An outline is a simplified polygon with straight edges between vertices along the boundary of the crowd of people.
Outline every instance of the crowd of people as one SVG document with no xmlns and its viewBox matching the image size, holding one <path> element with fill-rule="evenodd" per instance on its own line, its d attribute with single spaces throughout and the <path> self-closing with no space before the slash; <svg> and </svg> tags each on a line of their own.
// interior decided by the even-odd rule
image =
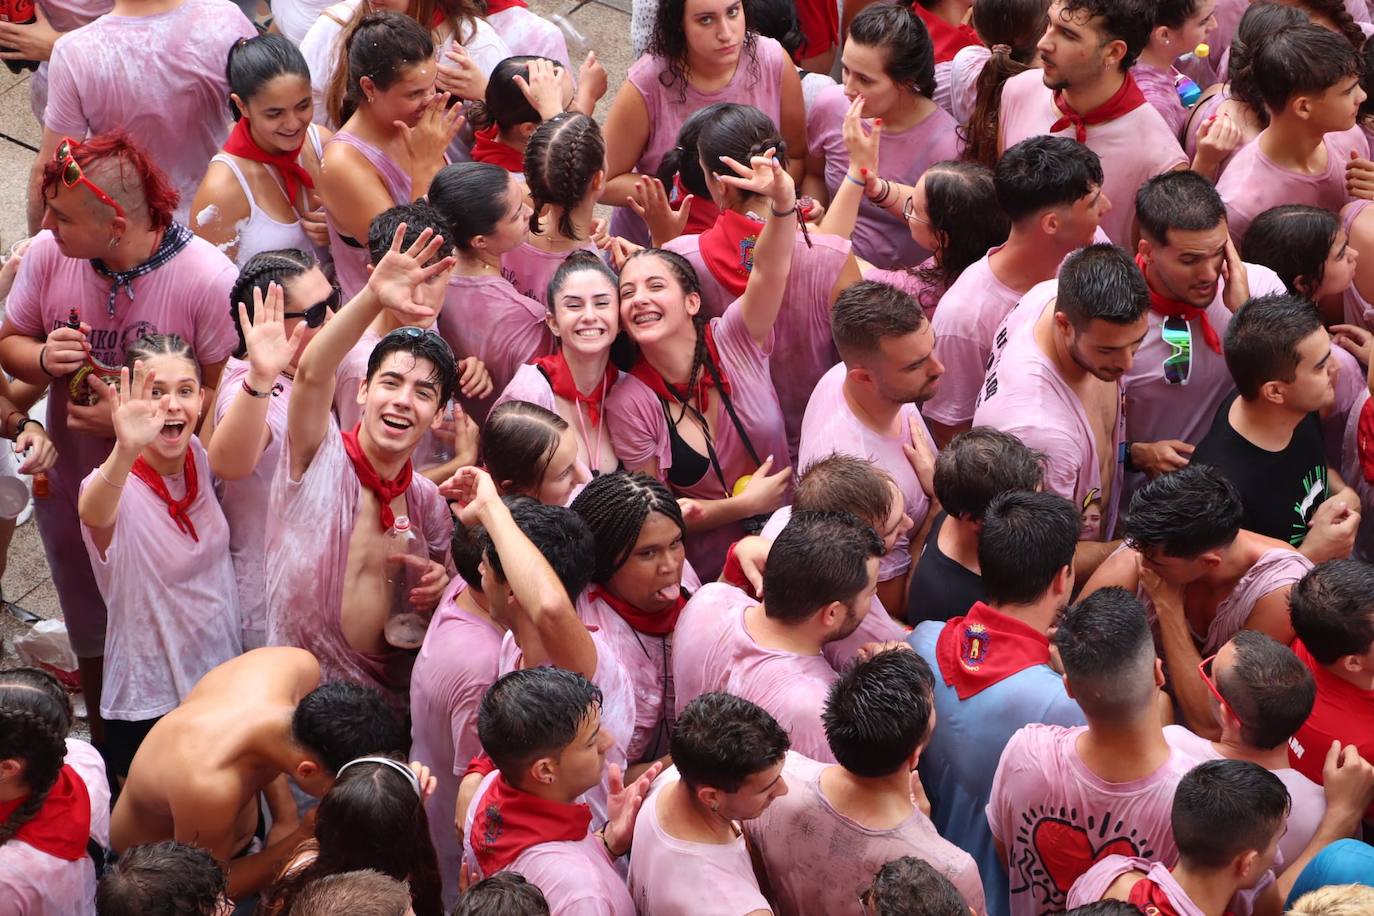
<svg viewBox="0 0 1374 916">
<path fill-rule="evenodd" d="M 1374 255 L 1374 40 L 1374 2 L 1335 0 L 635 0 L 630 39 L 638 58 L 599 119 L 606 69 L 521 0 L 38 1 L 32 22 L 0 21 L 0 58 L 27 63 L 43 138 L 27 190 L 29 232 L 0 270 L 0 475 L 33 475 L 35 517 L 78 668 L 91 740 L 79 740 L 67 687 L 39 667 L 0 669 L 0 916 L 163 914 L 570 916 L 1106 916 L 1370 916 L 1374 908 L 1374 486 Z"/>
</svg>

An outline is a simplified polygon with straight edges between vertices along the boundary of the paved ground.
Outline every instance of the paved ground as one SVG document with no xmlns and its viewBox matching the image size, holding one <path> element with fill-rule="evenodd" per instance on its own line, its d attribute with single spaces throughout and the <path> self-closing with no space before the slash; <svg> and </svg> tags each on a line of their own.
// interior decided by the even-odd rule
<svg viewBox="0 0 1374 916">
<path fill-rule="evenodd" d="M 30 111 L 28 73 L 14 75 L 0 67 L 0 251 L 6 251 L 15 240 L 26 236 L 24 210 L 26 182 L 42 130 Z M 603 121 L 615 89 L 622 83 L 630 62 L 629 23 L 628 0 L 611 0 L 579 4 L 565 0 L 529 0 L 530 9 L 547 17 L 560 12 L 585 36 L 589 48 L 595 50 L 608 72 L 611 91 L 598 107 L 598 119 Z M 35 524 L 31 521 L 17 529 L 1 583 L 5 599 L 44 617 L 57 617 L 60 612 Z M 0 612 L 0 666 L 13 663 L 13 637 L 27 631 L 29 626 L 8 613 Z"/>
</svg>

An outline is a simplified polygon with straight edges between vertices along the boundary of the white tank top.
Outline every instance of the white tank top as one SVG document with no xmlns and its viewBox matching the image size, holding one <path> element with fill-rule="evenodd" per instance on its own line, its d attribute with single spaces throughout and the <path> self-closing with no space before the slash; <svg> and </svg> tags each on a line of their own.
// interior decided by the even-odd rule
<svg viewBox="0 0 1374 916">
<path fill-rule="evenodd" d="M 302 249 L 310 252 L 316 249 L 298 221 L 279 222 L 260 207 L 254 198 L 247 180 L 237 163 L 228 155 L 219 153 L 210 160 L 223 163 L 231 170 L 241 187 L 250 207 L 250 215 L 238 224 L 237 247 L 235 263 L 240 269 L 257 253 L 288 248 Z M 322 146 L 319 140 L 316 126 L 312 124 L 308 130 L 309 141 L 318 159 L 322 158 Z M 268 169 L 269 173 L 285 195 L 285 190 L 274 170 Z"/>
</svg>

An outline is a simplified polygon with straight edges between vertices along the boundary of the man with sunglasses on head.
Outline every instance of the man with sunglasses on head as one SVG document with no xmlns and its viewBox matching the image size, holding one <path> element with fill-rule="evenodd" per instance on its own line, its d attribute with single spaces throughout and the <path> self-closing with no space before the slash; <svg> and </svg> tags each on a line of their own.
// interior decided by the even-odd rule
<svg viewBox="0 0 1374 916">
<path fill-rule="evenodd" d="M 268 643 L 294 645 L 316 654 L 326 680 L 346 680 L 380 688 L 397 707 L 406 704 L 413 653 L 389 644 L 384 632 L 391 612 L 432 611 L 449 580 L 444 566 L 453 521 L 435 483 L 413 472 L 412 455 L 452 393 L 457 369 L 452 351 L 437 334 L 411 325 L 433 322 L 452 263 L 451 244 L 428 228 L 418 232 L 400 223 L 385 256 L 374 267 L 366 286 L 313 337 L 299 360 L 288 410 L 286 452 L 272 485 L 266 540 Z M 341 431 L 331 412 L 339 363 L 385 308 L 403 325 L 382 338 L 371 351 L 366 379 L 356 395 L 363 408 L 359 424 Z M 427 559 L 395 557 L 403 520 Z M 398 574 L 396 562 L 405 559 L 406 574 Z M 409 590 L 397 578 L 415 582 Z"/>
<path fill-rule="evenodd" d="M 228 257 L 172 219 L 178 194 L 147 154 L 124 133 L 114 132 L 81 142 L 62 141 L 56 155 L 45 162 L 42 175 L 43 228 L 28 248 L 8 299 L 4 324 L 0 328 L 0 364 L 17 379 L 49 389 L 47 424 L 59 462 L 48 472 L 50 497 L 35 501 L 36 518 L 72 645 L 77 655 L 96 745 L 103 743 L 103 725 L 98 716 L 105 642 L 106 609 L 82 544 L 76 505 L 79 482 L 108 456 L 115 442 L 109 401 L 100 397 L 102 372 L 91 372 L 93 362 L 115 370 L 124 363 L 125 347 L 149 333 L 180 335 L 198 356 L 204 388 L 210 400 L 237 339 L 226 306 L 237 272 Z"/>
</svg>

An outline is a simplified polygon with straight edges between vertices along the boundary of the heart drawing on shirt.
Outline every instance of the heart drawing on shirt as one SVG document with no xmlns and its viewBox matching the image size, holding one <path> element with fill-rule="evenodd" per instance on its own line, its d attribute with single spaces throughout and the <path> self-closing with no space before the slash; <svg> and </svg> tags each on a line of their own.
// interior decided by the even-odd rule
<svg viewBox="0 0 1374 916">
<path fill-rule="evenodd" d="M 1058 817 L 1044 816 L 1030 829 L 1030 837 L 1036 856 L 1060 894 L 1066 894 L 1071 885 L 1096 862 L 1110 855 L 1140 856 L 1142 852 L 1135 841 L 1125 836 L 1118 836 L 1094 846 L 1090 833 L 1081 826 Z M 1110 814 L 1103 821 L 1104 828 L 1113 826 Z M 1099 834 L 1107 834 L 1106 829 L 1101 829 Z"/>
</svg>

